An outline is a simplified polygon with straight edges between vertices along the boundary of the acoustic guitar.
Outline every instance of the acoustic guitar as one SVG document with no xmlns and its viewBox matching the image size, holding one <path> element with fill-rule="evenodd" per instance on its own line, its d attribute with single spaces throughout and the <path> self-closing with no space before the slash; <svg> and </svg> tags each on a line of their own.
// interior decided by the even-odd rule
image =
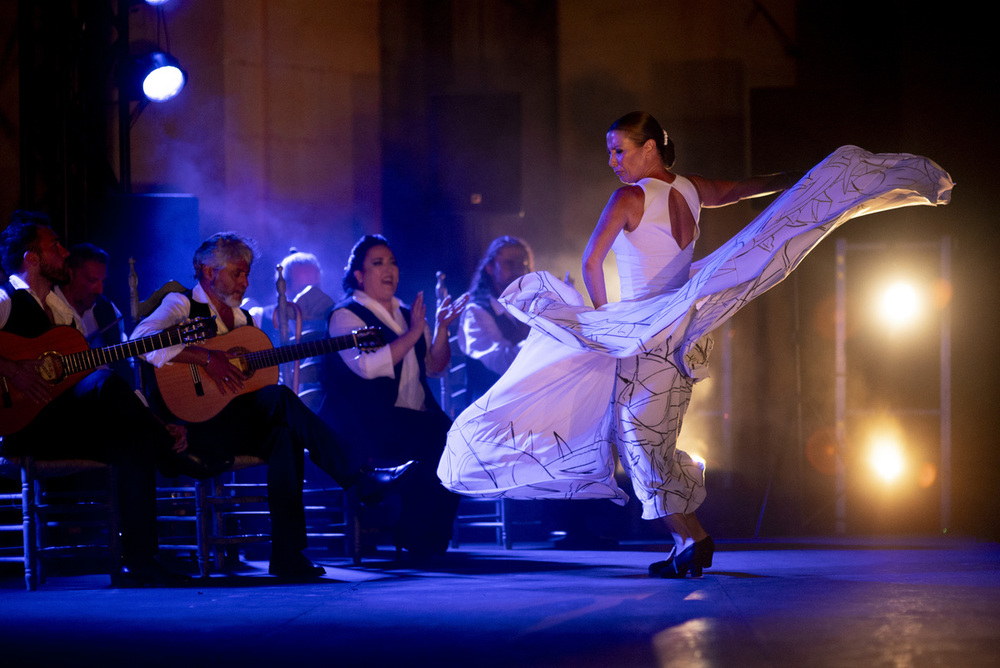
<svg viewBox="0 0 1000 668">
<path fill-rule="evenodd" d="M 49 400 L 54 399 L 72 387 L 98 367 L 174 345 L 191 343 L 211 338 L 218 331 L 213 317 L 203 317 L 171 328 L 157 334 L 119 344 L 98 348 L 90 348 L 83 334 L 71 326 L 57 326 L 35 338 L 27 338 L 0 331 L 0 354 L 9 359 L 19 361 L 33 359 L 41 362 L 35 369 L 49 385 Z M 0 435 L 12 434 L 28 425 L 45 405 L 27 399 L 7 378 L 0 376 Z"/>
<path fill-rule="evenodd" d="M 350 334 L 287 345 L 275 348 L 267 335 L 257 327 L 242 326 L 203 344 L 206 349 L 226 351 L 230 356 L 230 363 L 240 369 L 246 377 L 243 387 L 238 393 L 229 392 L 223 394 L 212 379 L 203 372 L 203 367 L 191 364 L 167 364 L 154 370 L 159 391 L 165 405 L 175 417 L 188 422 L 203 422 L 215 416 L 236 397 L 279 382 L 279 365 L 308 357 L 318 356 L 353 348 L 363 352 L 370 352 L 384 345 L 381 331 L 374 326 L 355 330 Z"/>
</svg>

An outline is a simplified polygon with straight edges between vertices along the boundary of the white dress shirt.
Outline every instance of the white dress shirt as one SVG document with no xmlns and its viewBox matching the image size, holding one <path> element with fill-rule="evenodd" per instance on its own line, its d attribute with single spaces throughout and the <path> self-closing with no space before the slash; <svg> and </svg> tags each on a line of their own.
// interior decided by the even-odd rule
<svg viewBox="0 0 1000 668">
<path fill-rule="evenodd" d="M 132 340 L 145 336 L 158 333 L 170 327 L 190 320 L 191 301 L 182 293 L 170 293 L 165 296 L 160 305 L 146 318 L 137 325 L 131 336 Z M 168 363 L 184 348 L 184 343 L 148 353 L 143 356 L 146 361 L 157 367 L 161 367 Z M 192 291 L 192 299 L 198 303 L 208 304 L 211 315 L 215 316 L 218 336 L 230 332 L 207 296 L 202 286 L 198 283 Z M 241 308 L 232 309 L 234 328 L 247 325 L 249 321 Z"/>
<path fill-rule="evenodd" d="M 382 377 L 395 378 L 395 371 L 389 346 L 384 346 L 371 353 L 361 353 L 355 350 L 345 350 L 338 353 L 349 368 L 360 377 L 370 379 Z M 398 393 L 395 406 L 417 410 L 424 410 L 425 393 L 420 380 L 419 366 L 415 351 L 412 347 L 403 358 Z M 353 300 L 370 311 L 388 328 L 398 335 L 402 335 L 409 326 L 401 311 L 399 300 L 393 297 L 391 313 L 361 290 L 356 290 L 352 296 Z M 366 323 L 346 307 L 333 312 L 329 326 L 330 336 L 348 335 L 354 329 L 365 327 Z M 430 348 L 430 331 L 425 322 L 424 338 L 429 352 Z"/>
<path fill-rule="evenodd" d="M 84 331 L 83 326 L 76 312 L 56 289 L 50 290 L 44 301 L 18 276 L 12 275 L 9 280 L 14 288 L 28 291 L 43 310 L 47 306 L 52 314 L 52 321 L 54 325 L 65 325 L 72 326 L 82 332 Z M 0 328 L 5 326 L 10 315 L 12 304 L 11 298 L 4 290 L 0 289 Z"/>
</svg>

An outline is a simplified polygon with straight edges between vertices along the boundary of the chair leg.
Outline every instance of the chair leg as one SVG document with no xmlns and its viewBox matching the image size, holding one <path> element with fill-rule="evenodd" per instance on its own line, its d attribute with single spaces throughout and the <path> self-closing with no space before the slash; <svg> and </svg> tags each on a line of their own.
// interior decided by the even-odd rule
<svg viewBox="0 0 1000 668">
<path fill-rule="evenodd" d="M 213 504 L 211 507 L 211 524 L 210 526 L 213 537 L 223 535 L 225 530 L 223 514 L 220 507 Z M 214 554 L 214 566 L 216 571 L 224 571 L 227 548 L 222 548 L 218 545 L 215 545 L 213 550 Z M 214 497 L 220 497 L 224 495 L 225 491 L 225 484 L 220 476 L 211 480 Z M 231 472 L 230 474 L 224 474 L 231 478 L 230 482 L 234 482 L 234 477 Z"/>
<path fill-rule="evenodd" d="M 111 586 L 117 588 L 119 584 L 120 576 L 123 563 L 121 539 L 121 532 L 120 509 L 118 491 L 118 471 L 116 466 L 112 465 L 108 467 L 108 512 L 109 516 L 108 537 L 108 542 L 110 566 L 110 574 Z"/>
<path fill-rule="evenodd" d="M 23 556 L 26 587 L 28 591 L 36 591 L 38 584 L 37 511 L 35 493 L 35 485 L 33 460 L 27 458 L 21 469 L 22 516 L 23 530 Z"/>
<path fill-rule="evenodd" d="M 344 492 L 345 496 L 345 518 L 346 524 L 345 531 L 347 539 L 347 550 L 351 558 L 354 565 L 360 565 L 362 560 L 361 530 L 360 513 L 360 501 L 356 491 L 353 489 Z"/>
<path fill-rule="evenodd" d="M 503 498 L 499 500 L 499 512 L 501 527 L 500 525 L 501 544 L 504 549 L 512 549 L 513 545 L 512 536 L 508 526 L 507 517 L 508 510 L 507 505 L 508 504 L 507 499 Z"/>
<path fill-rule="evenodd" d="M 196 496 L 196 521 L 197 543 L 197 556 L 200 576 L 205 579 L 209 574 L 209 537 L 212 519 L 211 514 L 212 510 L 209 506 L 208 499 L 208 486 L 213 483 L 209 480 L 197 480 L 195 484 Z"/>
</svg>

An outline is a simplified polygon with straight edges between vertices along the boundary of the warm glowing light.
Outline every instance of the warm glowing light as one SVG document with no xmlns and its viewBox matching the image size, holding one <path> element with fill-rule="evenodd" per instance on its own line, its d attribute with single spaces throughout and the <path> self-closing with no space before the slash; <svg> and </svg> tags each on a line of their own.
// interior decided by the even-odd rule
<svg viewBox="0 0 1000 668">
<path fill-rule="evenodd" d="M 720 631 L 718 622 L 710 618 L 694 618 L 656 633 L 653 637 L 653 646 L 660 666 L 675 665 L 683 665 L 692 668 L 705 668 L 716 665 L 716 646 Z"/>
<path fill-rule="evenodd" d="M 870 451 L 869 462 L 877 475 L 887 482 L 894 482 L 902 473 L 905 467 L 905 459 L 902 445 L 892 437 L 882 436 L 875 440 Z"/>
<path fill-rule="evenodd" d="M 819 473 L 832 476 L 836 473 L 838 460 L 837 451 L 838 450 L 836 433 L 833 428 L 823 428 L 811 434 L 806 444 L 806 456 L 808 461 Z"/>
<path fill-rule="evenodd" d="M 926 489 L 931 487 L 934 483 L 937 477 L 937 468 L 933 463 L 925 462 L 921 468 L 918 477 L 918 483 L 920 487 Z"/>
<path fill-rule="evenodd" d="M 705 457 L 709 452 L 708 444 L 701 438 L 692 434 L 682 434 L 679 438 L 677 444 L 678 449 L 686 453 L 704 470 L 706 466 L 706 461 Z"/>
<path fill-rule="evenodd" d="M 888 287 L 882 294 L 878 304 L 879 312 L 883 321 L 893 329 L 902 329 L 913 324 L 920 317 L 922 310 L 922 301 L 919 293 L 913 285 L 905 282 L 897 282 Z"/>
</svg>

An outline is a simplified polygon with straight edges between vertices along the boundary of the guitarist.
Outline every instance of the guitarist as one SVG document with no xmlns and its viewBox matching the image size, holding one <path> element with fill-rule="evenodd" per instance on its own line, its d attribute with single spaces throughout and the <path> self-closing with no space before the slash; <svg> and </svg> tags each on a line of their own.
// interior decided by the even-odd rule
<svg viewBox="0 0 1000 668">
<path fill-rule="evenodd" d="M 80 243 L 70 248 L 66 263 L 68 282 L 55 286 L 55 292 L 59 293 L 73 308 L 76 320 L 92 348 L 111 346 L 126 341 L 122 314 L 116 305 L 104 295 L 104 283 L 108 274 L 109 257 L 106 251 L 91 243 Z M 134 372 L 128 360 L 121 360 L 110 365 L 113 370 L 131 384 L 135 382 Z"/>
<path fill-rule="evenodd" d="M 168 364 L 194 364 L 208 383 L 214 383 L 220 392 L 235 396 L 217 415 L 205 421 L 186 425 L 190 446 L 213 457 L 256 455 L 268 461 L 268 497 L 271 519 L 272 551 L 269 572 L 280 577 L 299 580 L 323 576 L 324 568 L 310 562 L 303 552 L 306 547 L 306 527 L 303 503 L 304 449 L 308 449 L 311 459 L 345 489 L 355 485 L 364 504 L 378 503 L 390 487 L 404 474 L 412 462 L 393 468 L 377 469 L 365 467 L 365 454 L 347 449 L 339 436 L 302 403 L 289 387 L 276 384 L 242 394 L 244 375 L 225 351 L 193 346 L 167 348 L 147 354 L 145 360 L 159 367 Z M 239 306 L 248 287 L 249 274 L 256 252 L 254 242 L 233 232 L 214 234 L 197 249 L 192 260 L 197 284 L 190 292 L 168 294 L 157 309 L 137 326 L 132 338 L 150 335 L 193 317 L 216 316 L 219 337 L 239 327 L 256 326 L 250 314 Z"/>
<path fill-rule="evenodd" d="M 2 439 L 5 456 L 31 455 L 38 459 L 86 458 L 118 465 L 117 481 L 121 515 L 123 563 L 120 583 L 125 586 L 172 586 L 186 583 L 190 578 L 168 571 L 157 561 L 158 545 L 156 531 L 155 463 L 191 471 L 179 462 L 195 465 L 188 457 L 182 430 L 172 435 L 135 395 L 124 380 L 105 368 L 95 371 L 51 401 L 48 384 L 36 372 L 37 360 L 5 358 L 6 351 L 0 351 L 0 376 L 31 401 L 44 406 L 28 426 Z M 65 263 L 68 254 L 44 214 L 18 211 L 0 235 L 0 257 L 10 280 L 0 288 L 0 330 L 25 338 L 39 337 L 57 324 L 80 328 L 72 307 L 52 288 L 68 279 Z"/>
</svg>

